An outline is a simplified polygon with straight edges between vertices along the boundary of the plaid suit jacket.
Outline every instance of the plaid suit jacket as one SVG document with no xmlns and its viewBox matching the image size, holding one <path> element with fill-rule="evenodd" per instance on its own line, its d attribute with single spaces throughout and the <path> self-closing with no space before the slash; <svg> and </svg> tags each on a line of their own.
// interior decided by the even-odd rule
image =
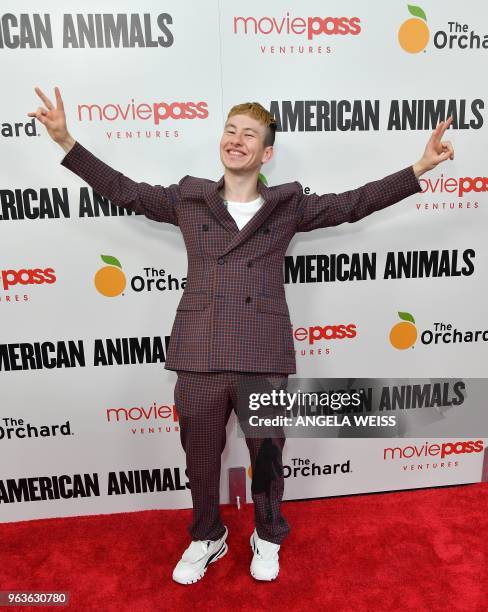
<svg viewBox="0 0 488 612">
<path fill-rule="evenodd" d="M 77 142 L 60 163 L 79 176 L 98 193 L 118 205 L 143 214 L 153 220 L 178 226 L 183 234 L 188 256 L 187 284 L 176 311 L 165 365 L 165 369 L 209 372 L 227 370 L 293 374 L 297 371 L 291 323 L 283 283 L 283 260 L 290 241 L 295 233 L 357 221 L 374 212 L 400 201 L 421 189 L 411 166 L 379 180 L 340 194 L 304 195 L 301 183 L 293 182 L 268 188 L 259 182 L 258 189 L 264 200 L 262 207 L 240 231 L 219 195 L 224 182 L 223 176 L 218 182 L 186 175 L 179 183 L 166 187 L 134 181 L 110 167 Z"/>
</svg>

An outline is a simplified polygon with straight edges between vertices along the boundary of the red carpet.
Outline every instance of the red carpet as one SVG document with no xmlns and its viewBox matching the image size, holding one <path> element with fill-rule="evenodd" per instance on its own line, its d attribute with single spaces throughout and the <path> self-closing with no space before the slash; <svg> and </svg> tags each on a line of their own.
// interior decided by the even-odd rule
<svg viewBox="0 0 488 612">
<path fill-rule="evenodd" d="M 281 574 L 275 583 L 257 583 L 249 575 L 250 552 L 249 536 L 252 531 L 252 504 L 239 511 L 229 505 L 222 508 L 223 517 L 229 528 L 229 553 L 210 568 L 202 581 L 191 586 L 179 586 L 171 580 L 172 568 L 189 541 L 186 529 L 191 511 L 153 511 L 31 521 L 0 525 L 0 589 L 66 590 L 71 592 L 70 611 L 118 611 L 151 612 L 159 610 L 268 610 L 401 611 L 455 611 L 486 612 L 488 608 L 488 484 L 481 484 L 285 503 L 284 512 L 292 527 L 291 535 L 281 549 Z M 4 609 L 23 610 L 64 609 L 16 607 Z"/>
</svg>

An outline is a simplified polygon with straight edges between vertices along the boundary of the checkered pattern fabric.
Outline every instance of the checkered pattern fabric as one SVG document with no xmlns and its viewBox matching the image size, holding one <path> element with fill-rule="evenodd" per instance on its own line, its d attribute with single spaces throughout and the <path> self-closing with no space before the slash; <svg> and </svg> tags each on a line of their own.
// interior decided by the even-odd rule
<svg viewBox="0 0 488 612">
<path fill-rule="evenodd" d="M 226 425 L 232 410 L 236 406 L 239 376 L 253 378 L 273 376 L 273 388 L 277 389 L 287 383 L 288 375 L 256 373 L 219 372 L 215 373 L 203 372 L 179 371 L 174 391 L 175 404 L 179 417 L 181 441 L 186 454 L 187 474 L 190 483 L 193 505 L 193 520 L 189 530 L 192 540 L 218 540 L 225 532 L 219 513 L 219 498 L 221 463 L 221 455 L 226 443 Z M 256 531 L 261 539 L 280 544 L 289 532 L 289 527 L 280 510 L 284 487 L 282 460 L 282 450 L 285 442 L 285 438 L 246 438 L 252 470 L 252 497 L 254 504 Z M 246 384 L 253 384 L 251 379 Z"/>
<path fill-rule="evenodd" d="M 223 186 L 223 176 L 218 182 L 187 176 L 177 184 L 165 187 L 134 181 L 110 167 L 77 142 L 60 163 L 79 176 L 97 192 L 117 205 L 142 213 L 151 219 L 179 226 L 184 238 L 188 257 L 187 285 L 176 311 L 165 369 L 210 372 L 226 371 L 296 373 L 296 363 L 291 323 L 283 283 L 283 260 L 290 241 L 296 232 L 305 232 L 346 222 L 354 222 L 407 197 L 421 189 L 411 166 L 381 179 L 342 194 L 304 195 L 301 183 L 295 182 L 267 188 L 259 181 L 258 188 L 265 204 L 240 231 L 218 192 Z"/>
</svg>

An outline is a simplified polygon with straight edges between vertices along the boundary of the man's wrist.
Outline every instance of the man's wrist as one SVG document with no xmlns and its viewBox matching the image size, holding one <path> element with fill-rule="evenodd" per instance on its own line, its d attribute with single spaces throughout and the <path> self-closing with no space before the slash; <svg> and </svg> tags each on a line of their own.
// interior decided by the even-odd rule
<svg viewBox="0 0 488 612">
<path fill-rule="evenodd" d="M 73 148 L 73 147 L 76 142 L 74 138 L 72 138 L 70 134 L 67 138 L 62 141 L 61 140 L 58 144 L 62 147 L 66 154 L 67 153 Z"/>
<path fill-rule="evenodd" d="M 421 160 L 417 161 L 412 167 L 414 172 L 417 179 L 422 175 L 427 172 L 431 168 L 426 167 L 425 163 Z"/>
</svg>

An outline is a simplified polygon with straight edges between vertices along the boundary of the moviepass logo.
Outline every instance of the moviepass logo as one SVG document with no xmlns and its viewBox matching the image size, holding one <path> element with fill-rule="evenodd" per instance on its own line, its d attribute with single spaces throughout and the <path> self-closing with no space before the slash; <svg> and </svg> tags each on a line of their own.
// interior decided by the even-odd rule
<svg viewBox="0 0 488 612">
<path fill-rule="evenodd" d="M 120 423 L 129 425 L 128 430 L 130 434 L 140 436 L 140 435 L 147 436 L 175 432 L 179 432 L 179 420 L 175 405 L 161 405 L 154 401 L 150 406 L 113 407 L 106 409 L 106 420 L 110 423 Z"/>
<path fill-rule="evenodd" d="M 140 406 L 135 406 L 128 408 L 124 407 L 110 408 L 106 409 L 106 418 L 108 422 L 118 421 L 117 422 L 151 421 L 164 420 L 168 419 L 174 422 L 178 422 L 178 416 L 175 406 L 163 405 L 159 405 L 155 402 L 148 407 Z"/>
<path fill-rule="evenodd" d="M 483 440 L 465 441 L 448 442 L 440 444 L 431 444 L 426 442 L 420 446 L 412 445 L 401 447 L 389 447 L 384 449 L 383 460 L 407 459 L 413 459 L 433 457 L 437 457 L 444 458 L 453 455 L 457 456 L 465 454 L 478 453 L 482 452 L 484 448 Z"/>
<path fill-rule="evenodd" d="M 209 115 L 207 102 L 203 101 L 196 102 L 160 101 L 150 103 L 142 102 L 136 102 L 133 97 L 129 103 L 108 103 L 103 105 L 95 104 L 81 104 L 77 106 L 78 120 L 91 122 L 100 121 L 152 121 L 156 126 L 162 121 L 170 119 L 177 120 L 206 119 Z"/>
<path fill-rule="evenodd" d="M 330 16 L 322 17 L 318 16 L 300 17 L 292 17 L 288 11 L 285 16 L 275 17 L 268 16 L 254 17 L 234 16 L 233 31 L 235 35 L 306 35 L 308 40 L 312 41 L 317 36 L 349 35 L 358 36 L 361 31 L 361 21 L 359 17 L 336 17 Z"/>
<path fill-rule="evenodd" d="M 3 289 L 8 290 L 12 287 L 18 285 L 29 285 L 52 284 L 56 282 L 56 278 L 53 268 L 49 268 L 41 269 L 42 268 L 28 269 L 23 269 L 16 270 L 12 269 L 1 270 L 1 280 Z"/>
<path fill-rule="evenodd" d="M 314 325 L 306 327 L 302 327 L 296 328 L 293 332 L 293 336 L 296 340 L 301 342 L 305 341 L 312 345 L 318 341 L 338 340 L 355 338 L 357 334 L 356 324 L 349 324 L 347 325 L 341 324 L 339 325 Z"/>
<path fill-rule="evenodd" d="M 453 177 L 446 177 L 442 174 L 437 178 L 420 178 L 419 182 L 422 188 L 422 193 L 437 194 L 455 194 L 461 197 L 465 194 L 470 193 L 484 193 L 488 192 L 488 177 L 484 176 L 455 178 Z"/>
</svg>

